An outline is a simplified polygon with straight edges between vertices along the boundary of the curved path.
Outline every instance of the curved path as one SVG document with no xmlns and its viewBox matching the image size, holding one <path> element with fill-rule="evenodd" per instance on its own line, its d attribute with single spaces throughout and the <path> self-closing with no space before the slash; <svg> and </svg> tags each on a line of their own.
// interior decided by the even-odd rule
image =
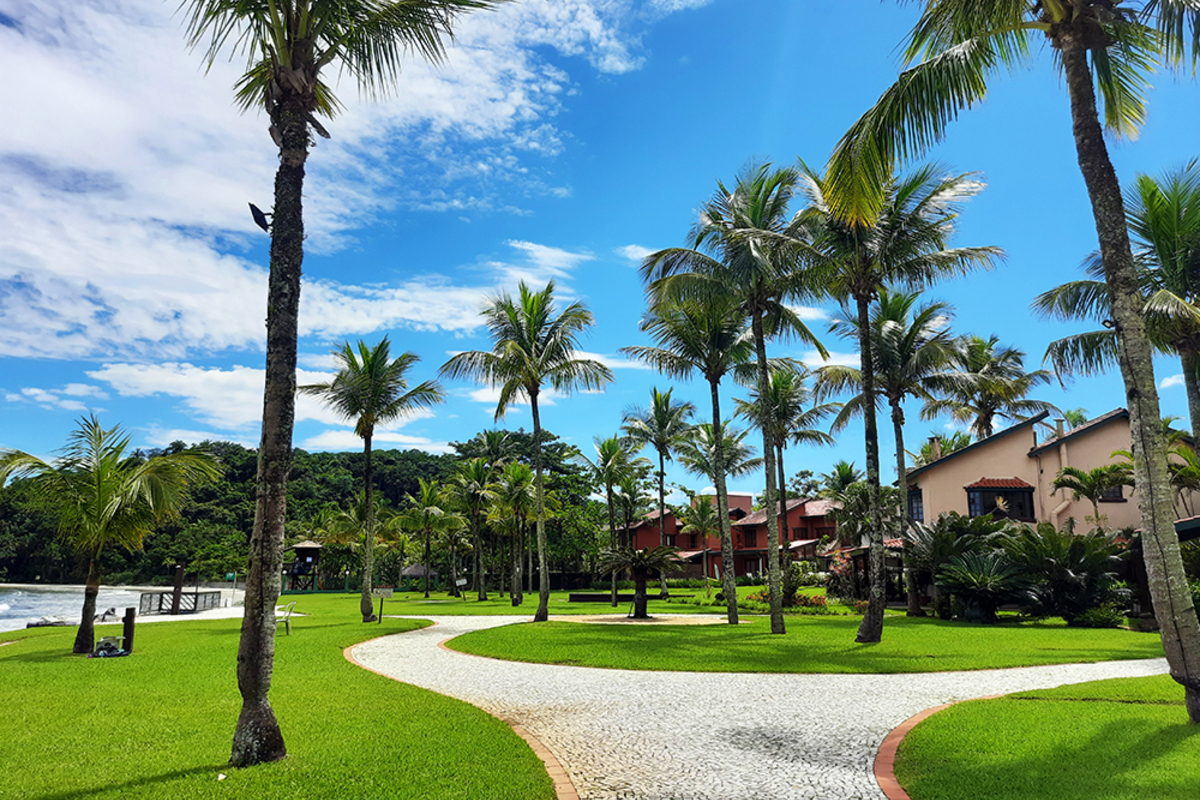
<svg viewBox="0 0 1200 800">
<path fill-rule="evenodd" d="M 351 651 L 358 662 L 385 675 L 463 700 L 514 721 L 543 742 L 561 761 L 583 800 L 729 800 L 815 798 L 822 800 L 886 800 L 872 773 L 876 751 L 891 729 L 925 708 L 958 700 L 1113 677 L 1145 676 L 1167 672 L 1165 659 L 962 672 L 891 675 L 830 675 L 643 672 L 509 662 L 460 654 L 437 645 L 464 632 L 519 622 L 525 617 L 430 617 L 437 625 L 363 643 Z"/>
</svg>

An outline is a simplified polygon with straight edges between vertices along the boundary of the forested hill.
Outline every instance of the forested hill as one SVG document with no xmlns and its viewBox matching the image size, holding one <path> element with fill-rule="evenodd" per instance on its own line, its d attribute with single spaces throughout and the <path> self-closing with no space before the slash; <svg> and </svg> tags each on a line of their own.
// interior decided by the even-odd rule
<svg viewBox="0 0 1200 800">
<path fill-rule="evenodd" d="M 101 554 L 104 583 L 147 583 L 168 581 L 175 563 L 186 564 L 189 573 L 208 577 L 245 569 L 247 545 L 253 523 L 257 452 L 230 442 L 206 442 L 201 446 L 218 457 L 225 469 L 222 480 L 195 489 L 178 522 L 161 526 L 145 540 L 143 552 L 130 553 L 115 547 Z M 58 533 L 58 521 L 52 509 L 35 502 L 30 481 L 16 481 L 0 490 L 0 580 L 15 582 L 81 582 L 84 577 L 78 556 Z M 312 517 L 329 503 L 346 509 L 362 486 L 363 454 L 359 452 L 311 452 L 295 450 L 289 486 L 288 542 L 309 537 Z M 402 507 L 408 494 L 417 492 L 419 479 L 447 479 L 463 457 L 483 456 L 481 436 L 466 443 L 455 443 L 456 455 L 433 455 L 417 450 L 374 450 L 373 461 L 376 491 L 393 507 Z M 570 485 L 574 498 L 585 503 L 590 486 L 578 486 L 578 469 L 567 460 L 571 449 L 548 433 L 547 464 L 551 478 L 547 487 Z M 516 458 L 527 460 L 532 436 L 521 431 L 509 433 L 508 445 Z M 139 454 L 141 458 L 183 450 L 186 446 L 179 441 L 166 448 Z"/>
</svg>

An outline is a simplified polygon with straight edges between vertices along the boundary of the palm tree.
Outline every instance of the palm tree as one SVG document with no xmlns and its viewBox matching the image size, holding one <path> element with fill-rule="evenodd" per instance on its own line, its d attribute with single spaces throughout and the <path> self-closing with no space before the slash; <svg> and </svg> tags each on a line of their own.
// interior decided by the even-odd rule
<svg viewBox="0 0 1200 800">
<path fill-rule="evenodd" d="M 832 496 L 843 491 L 850 485 L 862 481 L 865 477 L 861 470 L 857 469 L 852 462 L 841 460 L 834 464 L 830 472 L 821 474 L 822 496 Z"/>
<path fill-rule="evenodd" d="M 1075 467 L 1067 466 L 1059 470 L 1051 485 L 1052 493 L 1063 489 L 1072 491 L 1074 502 L 1086 498 L 1093 506 L 1093 523 L 1098 528 L 1102 526 L 1102 518 L 1099 511 L 1099 501 L 1110 489 L 1131 484 L 1127 469 L 1121 464 L 1107 464 L 1086 471 Z"/>
<path fill-rule="evenodd" d="M 901 514 L 902 528 L 911 523 L 907 507 L 907 475 L 903 428 L 905 417 L 903 403 L 910 397 L 932 401 L 929 390 L 936 377 L 949 362 L 953 353 L 953 341 L 945 324 L 952 313 L 948 304 L 934 301 L 914 309 L 920 297 L 919 293 L 894 292 L 885 288 L 878 292 L 878 303 L 870 319 L 874 373 L 878 380 L 878 397 L 885 398 L 890 408 L 893 427 L 898 484 L 901 489 Z M 830 365 L 819 369 L 816 393 L 820 397 L 839 392 L 861 390 L 862 382 L 861 370 L 850 366 Z M 842 316 L 833 320 L 830 330 L 848 339 L 859 340 L 858 318 L 843 307 Z M 904 556 L 904 572 L 906 577 L 908 616 L 923 616 L 912 568 Z M 858 395 L 847 402 L 833 424 L 831 433 L 842 430 L 852 417 L 862 413 L 863 394 Z"/>
<path fill-rule="evenodd" d="M 970 431 L 980 440 L 992 436 L 996 417 L 1018 421 L 1043 411 L 1058 411 L 1053 404 L 1026 397 L 1034 387 L 1050 382 L 1050 373 L 1046 370 L 1024 371 L 1024 352 L 1014 347 L 1000 347 L 998 337 L 993 335 L 987 339 L 974 335 L 967 335 L 958 340 L 950 356 L 948 369 L 931 380 L 931 387 L 945 396 L 928 400 L 922 411 L 922 419 L 930 420 L 947 411 L 956 421 L 970 423 Z"/>
<path fill-rule="evenodd" d="M 340 105 L 330 86 L 321 77 L 322 69 L 335 67 L 354 78 L 365 94 L 388 92 L 399 77 L 402 55 L 411 52 L 429 62 L 439 63 L 444 55 L 443 39 L 450 37 L 459 16 L 472 10 L 492 7 L 505 0 L 331 0 L 184 0 L 189 46 L 205 45 L 205 56 L 210 65 L 226 48 L 248 59 L 247 70 L 236 86 L 236 100 L 243 111 L 265 109 L 270 120 L 269 132 L 279 151 L 271 221 L 263 420 L 258 465 L 257 497 L 238 663 L 238 685 L 244 701 L 232 745 L 231 766 L 242 767 L 285 758 L 287 749 L 268 698 L 274 654 L 274 607 L 279 594 L 288 477 L 292 452 L 295 376 L 304 232 L 302 198 L 311 131 L 329 136 L 317 116 L 332 117 Z M 260 225 L 262 213 L 252 206 Z"/>
<path fill-rule="evenodd" d="M 461 461 L 449 481 L 460 509 L 470 526 L 473 555 L 473 578 L 478 601 L 487 601 L 486 582 L 486 567 L 482 537 L 487 510 L 496 497 L 496 488 L 494 471 L 482 457 Z"/>
<path fill-rule="evenodd" d="M 143 459 L 129 450 L 130 437 L 118 426 L 105 430 L 95 415 L 80 419 L 60 457 L 50 463 L 20 450 L 0 449 L 0 488 L 10 477 L 31 479 L 38 499 L 58 513 L 60 533 L 81 553 L 88 563 L 81 622 L 73 645 L 73 653 L 91 653 L 94 647 L 94 619 L 101 578 L 99 558 L 104 548 L 119 545 L 131 551 L 140 549 L 144 538 L 157 524 L 177 518 L 186 499 L 189 486 L 216 479 L 222 472 L 215 459 L 204 453 L 193 450 Z"/>
<path fill-rule="evenodd" d="M 604 487 L 609 523 L 610 540 L 609 549 L 616 549 L 619 545 L 617 538 L 616 513 L 617 506 L 614 489 L 631 470 L 631 453 L 619 437 L 613 436 L 606 439 L 594 438 L 594 444 L 596 455 L 594 460 L 588 458 L 581 453 L 576 453 L 575 457 L 588 471 L 593 480 Z M 617 604 L 617 576 L 612 573 L 611 602 L 614 608 Z"/>
<path fill-rule="evenodd" d="M 511 523 L 512 531 L 510 555 L 511 559 L 511 603 L 514 608 L 524 603 L 521 584 L 521 544 L 524 540 L 525 524 L 536 503 L 535 480 L 533 470 L 529 465 L 515 461 L 504 463 L 496 482 L 494 511 Z"/>
<path fill-rule="evenodd" d="M 621 352 L 650 364 L 670 378 L 687 379 L 698 371 L 709 384 L 713 419 L 715 423 L 714 441 L 719 450 L 725 438 L 722 429 L 719 392 L 720 382 L 728 371 L 751 360 L 754 352 L 747 325 L 747 318 L 739 303 L 729 296 L 710 295 L 698 300 L 674 300 L 666 298 L 652 305 L 641 323 L 641 329 L 649 334 L 658 347 L 625 347 Z M 729 624 L 738 624 L 738 615 L 731 529 L 725 473 L 718 468 L 711 476 L 717 495 L 718 514 L 721 521 L 721 538 L 722 578 Z M 722 463 L 721 453 L 716 453 L 715 463 Z"/>
<path fill-rule="evenodd" d="M 627 570 L 632 574 L 635 585 L 634 606 L 633 619 L 648 619 L 646 586 L 649 575 L 652 571 L 664 572 L 681 570 L 678 558 L 678 550 L 673 547 L 661 546 L 656 548 L 635 549 L 631 547 L 623 547 L 607 550 L 601 553 L 599 565 L 602 572 L 614 574 Z"/>
<path fill-rule="evenodd" d="M 786 302 L 811 293 L 801 261 L 779 242 L 790 242 L 799 230 L 787 211 L 796 191 L 798 172 L 791 168 L 772 169 L 770 163 L 747 167 L 731 191 L 718 181 L 718 190 L 702 209 L 689 237 L 689 247 L 661 250 L 646 257 L 641 272 L 652 297 L 729 295 L 736 297 L 750 321 L 758 366 L 758 390 L 763 397 L 769 393 L 766 336 L 792 334 L 816 347 L 823 357 L 828 353 Z M 772 634 L 786 633 L 782 610 L 781 574 L 777 547 L 767 549 Z M 763 442 L 767 497 L 776 497 L 774 451 L 769 439 L 774 424 L 768 407 Z M 776 506 L 767 504 L 767 530 L 777 530 Z"/>
<path fill-rule="evenodd" d="M 913 467 L 920 467 L 935 461 L 933 441 L 937 442 L 937 458 L 941 458 L 963 448 L 969 446 L 972 442 L 970 434 L 964 431 L 954 431 L 948 434 L 938 434 L 930 437 L 930 441 L 923 442 L 916 454 L 909 453 L 913 458 Z"/>
<path fill-rule="evenodd" d="M 556 315 L 553 299 L 554 284 L 551 280 L 541 292 L 535 292 L 521 281 L 517 301 L 505 292 L 491 298 L 481 313 L 493 340 L 493 351 L 473 351 L 456 354 L 442 366 L 441 373 L 447 377 L 478 379 L 501 389 L 495 419 L 501 419 L 512 403 L 524 398 L 530 402 L 533 428 L 535 477 L 537 500 L 536 526 L 539 562 L 539 605 L 534 621 L 548 620 L 549 576 L 546 555 L 545 510 L 540 416 L 538 398 L 543 386 L 548 383 L 555 391 L 568 392 L 576 388 L 598 389 L 613 379 L 611 370 L 599 362 L 575 357 L 578 337 L 595 322 L 591 313 L 582 303 L 572 303 Z"/>
<path fill-rule="evenodd" d="M 363 571 L 360 599 L 360 606 L 363 622 L 375 621 L 372 602 L 372 583 L 374 567 L 373 500 L 372 443 L 376 427 L 399 419 L 444 401 L 443 391 L 435 381 L 426 381 L 409 390 L 406 373 L 420 358 L 409 351 L 391 359 L 389 338 L 385 337 L 372 348 L 360 339 L 356 350 L 348 342 L 332 353 L 339 369 L 330 382 L 300 386 L 299 391 L 319 398 L 342 418 L 355 421 L 355 433 L 364 441 L 364 506 L 368 515 L 365 521 Z"/>
<path fill-rule="evenodd" d="M 703 572 L 705 581 L 706 595 L 712 591 L 709 585 L 708 552 L 707 541 L 709 537 L 719 535 L 722 528 L 719 514 L 711 498 L 707 496 L 699 497 L 691 496 L 691 504 L 675 509 L 675 514 L 681 524 L 681 532 L 698 536 L 703 555 Z"/>
<path fill-rule="evenodd" d="M 1181 362 L 1192 430 L 1200 430 L 1200 261 L 1200 164 L 1194 161 L 1157 179 L 1140 173 L 1124 197 L 1128 227 L 1133 239 L 1133 253 L 1143 295 L 1147 333 L 1156 349 L 1177 354 Z M 1045 292 L 1033 301 L 1033 308 L 1040 316 L 1061 319 L 1090 319 L 1102 323 L 1113 316 L 1101 257 L 1093 252 L 1083 264 L 1089 279 L 1072 281 Z M 1095 374 L 1118 364 L 1116 331 L 1110 327 L 1073 335 L 1050 343 L 1045 354 L 1061 378 L 1077 373 Z"/>
<path fill-rule="evenodd" d="M 659 458 L 658 485 L 660 546 L 666 546 L 665 534 L 666 507 L 665 500 L 665 462 L 671 459 L 671 452 L 678 439 L 685 435 L 690 426 L 688 421 L 695 412 L 695 405 L 689 402 L 672 402 L 673 389 L 662 392 L 653 386 L 650 408 L 635 408 L 625 412 L 621 429 L 626 438 L 638 446 L 648 445 L 654 448 Z M 662 598 L 668 597 L 665 573 L 662 573 Z"/>
<path fill-rule="evenodd" d="M 1141 313 L 1144 305 L 1129 239 L 1119 181 L 1112 166 L 1097 109 L 1096 88 L 1104 98 L 1105 126 L 1118 135 L 1135 135 L 1144 117 L 1144 92 L 1156 60 L 1178 63 L 1190 43 L 1196 55 L 1198 16 L 1192 0 L 1146 0 L 1118 4 L 1108 0 L 979 3 L 974 0 L 927 0 L 904 51 L 909 64 L 919 59 L 846 134 L 832 158 L 840 181 L 838 214 L 846 219 L 861 219 L 879 204 L 879 194 L 871 190 L 896 159 L 919 153 L 943 137 L 948 124 L 987 93 L 988 78 L 997 70 L 1025 63 L 1035 39 L 1043 38 L 1056 52 L 1054 62 L 1065 78 L 1078 161 L 1092 208 L 1112 307 L 1111 321 L 1118 334 L 1119 357 L 1137 450 L 1134 466 L 1139 489 L 1148 578 L 1173 679 L 1184 686 L 1189 719 L 1200 723 L 1200 631 L 1174 530 L 1166 444 L 1158 428 L 1160 411 L 1153 371 L 1152 348 Z"/>
<path fill-rule="evenodd" d="M 680 463 L 690 472 L 712 478 L 718 471 L 732 478 L 743 477 L 763 467 L 763 459 L 755 456 L 753 447 L 745 442 L 749 431 L 732 428 L 727 420 L 721 426 L 722 440 L 719 444 L 715 437 L 715 426 L 710 423 L 701 423 L 694 426 L 688 436 L 679 443 L 677 450 Z"/>
<path fill-rule="evenodd" d="M 778 479 L 777 497 L 766 497 L 767 504 L 776 503 L 779 510 L 778 544 L 782 549 L 787 538 L 786 472 L 784 466 L 784 451 L 789 443 L 830 445 L 835 441 L 829 434 L 816 428 L 824 419 L 838 410 L 840 404 L 832 403 L 814 404 L 808 408 L 804 407 L 812 403 L 812 396 L 804 382 L 809 373 L 803 366 L 792 363 L 780 363 L 769 371 L 770 381 L 765 399 L 756 386 L 751 386 L 748 400 L 735 399 L 737 414 L 761 431 L 766 424 L 773 424 L 769 437 L 776 454 L 775 462 Z"/>
<path fill-rule="evenodd" d="M 840 183 L 844 178 L 833 163 L 824 176 L 804 167 L 809 206 L 804 213 L 806 240 L 798 241 L 799 248 L 813 251 L 825 290 L 830 296 L 854 303 L 858 325 L 867 484 L 872 496 L 878 495 L 880 483 L 876 399 L 875 361 L 869 314 L 870 306 L 885 285 L 898 284 L 918 291 L 942 278 L 991 266 L 1003 253 L 996 247 L 949 248 L 947 244 L 954 231 L 958 205 L 981 190 L 982 185 L 969 174 L 945 176 L 943 166 L 925 164 L 906 176 L 896 177 L 889 168 L 879 174 L 879 203 L 870 216 L 851 220 L 838 213 Z M 870 605 L 856 636 L 858 642 L 875 642 L 881 639 L 885 604 L 883 531 L 870 531 L 871 592 Z M 873 505 L 870 519 L 882 520 L 882 512 Z"/>
<path fill-rule="evenodd" d="M 432 541 L 436 533 L 454 525 L 461 526 L 463 522 L 462 518 L 448 510 L 452 499 L 438 480 L 427 480 L 419 478 L 418 491 L 416 495 L 408 494 L 409 507 L 404 512 L 405 521 L 410 530 L 420 534 L 423 538 L 424 548 L 423 565 L 425 570 L 424 579 L 424 597 L 429 598 Z"/>
</svg>

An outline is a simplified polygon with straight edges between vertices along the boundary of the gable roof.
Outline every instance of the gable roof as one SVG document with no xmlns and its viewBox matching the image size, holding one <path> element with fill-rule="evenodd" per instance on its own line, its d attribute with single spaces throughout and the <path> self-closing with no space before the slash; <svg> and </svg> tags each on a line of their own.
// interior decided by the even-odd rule
<svg viewBox="0 0 1200 800">
<path fill-rule="evenodd" d="M 765 508 L 753 512 L 733 524 L 737 526 L 752 526 L 765 523 L 767 519 L 767 509 Z M 809 501 L 807 497 L 788 499 L 786 505 L 787 511 L 791 511 L 795 508 Z M 778 503 L 777 505 L 777 515 L 778 513 Z"/>
<path fill-rule="evenodd" d="M 963 488 L 967 489 L 1027 489 L 1031 490 L 1036 488 L 1021 479 L 1015 478 L 983 478 Z"/>
<path fill-rule="evenodd" d="M 935 466 L 938 466 L 966 453 L 1042 421 L 1050 414 L 1047 410 L 996 433 L 985 439 L 980 440 L 953 452 L 925 465 L 906 471 L 906 478 L 911 479 Z"/>
<path fill-rule="evenodd" d="M 1086 422 L 1082 425 L 1065 432 L 1062 437 L 1052 438 L 1030 450 L 1029 456 L 1035 456 L 1071 439 L 1096 429 L 1116 419 L 1129 418 L 1129 411 L 1124 408 L 1118 408 Z"/>
</svg>

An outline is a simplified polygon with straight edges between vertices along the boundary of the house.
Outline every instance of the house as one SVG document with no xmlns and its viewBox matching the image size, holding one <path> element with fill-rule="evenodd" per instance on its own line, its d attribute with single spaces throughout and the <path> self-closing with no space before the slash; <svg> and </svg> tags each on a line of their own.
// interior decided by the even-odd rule
<svg viewBox="0 0 1200 800">
<path fill-rule="evenodd" d="M 835 501 L 804 498 L 795 498 L 787 501 L 786 533 L 778 536 L 781 545 L 786 545 L 793 560 L 815 560 L 821 538 L 834 534 L 836 526 L 829 514 Z M 766 510 L 752 511 L 751 495 L 729 495 L 729 508 L 733 538 L 734 575 L 741 576 L 766 572 Z M 668 510 L 661 528 L 665 534 L 665 543 L 680 549 L 680 556 L 688 565 L 685 577 L 704 577 L 704 563 L 708 563 L 708 577 L 721 578 L 721 549 L 719 536 L 711 536 L 702 541 L 698 534 L 681 533 L 681 525 L 672 512 Z M 618 530 L 621 540 L 638 549 L 659 546 L 659 513 L 655 508 L 627 530 L 623 527 Z"/>
<path fill-rule="evenodd" d="M 917 522 L 933 522 L 942 513 L 953 511 L 973 517 L 989 513 L 1021 522 L 1049 522 L 1059 526 L 1070 516 L 1081 524 L 1094 514 L 1092 504 L 1085 498 L 1075 501 L 1071 490 L 1052 491 L 1052 484 L 1062 467 L 1071 466 L 1085 471 L 1114 462 L 1113 451 L 1130 449 L 1129 412 L 1124 409 L 1117 409 L 1066 431 L 1060 418 L 1052 426 L 1044 422 L 1049 412 L 1044 412 L 942 457 L 935 446 L 932 462 L 907 472 L 908 509 Z M 1140 525 L 1136 489 L 1118 486 L 1100 500 L 1100 513 L 1107 528 L 1134 527 Z"/>
<path fill-rule="evenodd" d="M 786 546 L 793 560 L 816 560 L 821 538 L 832 537 L 837 526 L 829 514 L 836 506 L 836 501 L 801 497 L 786 500 L 786 520 L 783 531 L 776 531 L 776 538 L 782 546 Z M 760 574 L 766 570 L 766 549 L 771 539 L 767 532 L 767 509 L 761 509 L 733 524 L 735 575 Z"/>
</svg>

